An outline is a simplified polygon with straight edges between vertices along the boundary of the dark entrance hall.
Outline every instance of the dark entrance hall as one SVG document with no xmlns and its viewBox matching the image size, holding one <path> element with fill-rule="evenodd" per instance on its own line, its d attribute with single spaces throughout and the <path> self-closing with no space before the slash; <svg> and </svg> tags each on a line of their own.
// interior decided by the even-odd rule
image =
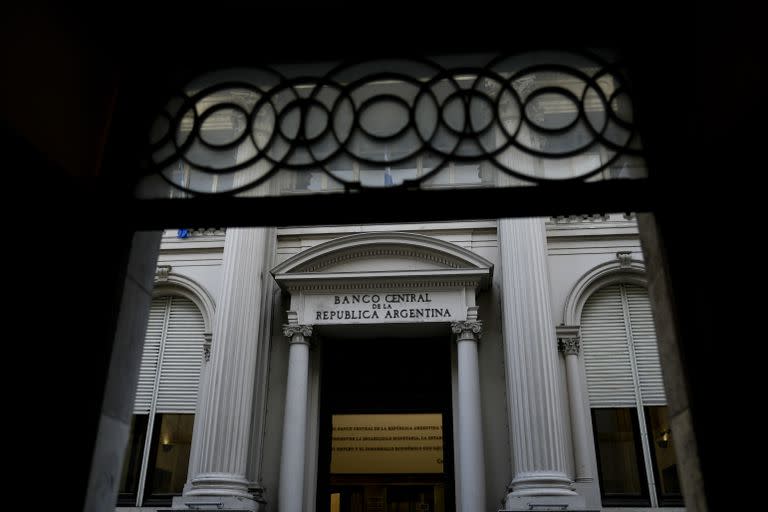
<svg viewBox="0 0 768 512">
<path fill-rule="evenodd" d="M 451 406 L 450 338 L 433 339 L 363 340 L 331 340 L 324 343 L 321 383 L 321 420 L 317 511 L 325 512 L 441 512 L 454 510 L 452 417 Z"/>
</svg>

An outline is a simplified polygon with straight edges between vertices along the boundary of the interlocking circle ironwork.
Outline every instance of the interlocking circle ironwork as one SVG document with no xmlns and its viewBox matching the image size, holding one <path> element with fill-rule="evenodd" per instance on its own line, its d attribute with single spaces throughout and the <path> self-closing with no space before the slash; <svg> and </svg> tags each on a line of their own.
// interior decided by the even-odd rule
<svg viewBox="0 0 768 512">
<path fill-rule="evenodd" d="M 591 52 L 543 51 L 486 58 L 482 65 L 447 66 L 448 59 L 408 58 L 341 63 L 317 75 L 289 76 L 277 66 L 223 71 L 200 77 L 171 99 L 153 127 L 149 147 L 150 172 L 157 173 L 173 187 L 192 194 L 233 194 L 259 186 L 280 172 L 321 173 L 345 190 L 382 186 L 427 187 L 449 165 L 469 165 L 501 172 L 472 175 L 478 183 L 492 186 L 504 176 L 536 184 L 568 180 L 611 179 L 606 173 L 623 157 L 641 157 L 642 151 L 633 121 L 630 89 L 617 64 Z M 364 177 L 377 172 L 390 177 L 374 184 Z M 219 187 L 209 186 L 215 176 Z"/>
</svg>

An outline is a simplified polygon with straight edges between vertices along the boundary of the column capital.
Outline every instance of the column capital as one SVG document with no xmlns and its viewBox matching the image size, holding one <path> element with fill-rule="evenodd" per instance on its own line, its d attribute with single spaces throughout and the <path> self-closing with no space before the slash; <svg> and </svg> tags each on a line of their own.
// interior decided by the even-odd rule
<svg viewBox="0 0 768 512">
<path fill-rule="evenodd" d="M 313 327 L 312 325 L 288 324 L 283 324 L 283 334 L 291 340 L 295 335 L 300 335 L 306 338 L 311 336 Z"/>
<path fill-rule="evenodd" d="M 558 337 L 558 347 L 559 351 L 566 355 L 578 355 L 580 348 L 580 338 L 577 336 L 573 337 Z"/>
<path fill-rule="evenodd" d="M 451 329 L 453 333 L 457 334 L 459 340 L 475 339 L 479 340 L 482 335 L 482 321 L 478 320 L 474 320 L 470 321 L 457 321 L 451 323 Z"/>
<path fill-rule="evenodd" d="M 558 350 L 565 355 L 578 355 L 580 348 L 580 326 L 572 326 L 560 325 L 556 327 L 556 335 L 558 342 Z"/>
</svg>

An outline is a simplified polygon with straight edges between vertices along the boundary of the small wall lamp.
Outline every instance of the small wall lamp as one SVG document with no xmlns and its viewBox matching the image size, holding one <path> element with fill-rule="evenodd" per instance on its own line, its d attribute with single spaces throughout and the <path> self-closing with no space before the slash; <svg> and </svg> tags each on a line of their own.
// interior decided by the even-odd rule
<svg viewBox="0 0 768 512">
<path fill-rule="evenodd" d="M 661 431 L 659 436 L 656 440 L 657 444 L 660 448 L 664 448 L 668 447 L 671 436 L 671 432 L 670 428 L 665 430 Z"/>
</svg>

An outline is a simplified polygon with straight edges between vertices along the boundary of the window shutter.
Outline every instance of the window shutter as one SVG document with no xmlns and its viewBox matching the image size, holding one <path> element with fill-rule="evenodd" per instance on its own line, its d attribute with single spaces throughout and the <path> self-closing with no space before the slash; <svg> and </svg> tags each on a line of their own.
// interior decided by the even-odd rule
<svg viewBox="0 0 768 512">
<path fill-rule="evenodd" d="M 650 303 L 646 289 L 635 285 L 624 285 L 628 305 L 629 317 L 642 401 L 645 406 L 666 405 L 666 401 L 658 350 L 655 328 L 653 321 Z"/>
<path fill-rule="evenodd" d="M 146 332 L 138 385 L 134 407 L 134 414 L 149 414 L 155 394 L 157 392 L 156 413 L 194 413 L 197 400 L 200 370 L 202 364 L 204 340 L 204 322 L 201 314 L 195 304 L 187 299 L 175 296 L 153 298 Z"/>
<path fill-rule="evenodd" d="M 197 401 L 200 371 L 203 358 L 204 334 L 204 321 L 196 305 L 188 299 L 174 296 L 170 298 L 170 311 L 165 335 L 157 403 L 157 413 L 194 413 Z"/>
<path fill-rule="evenodd" d="M 139 378 L 134 406 L 134 414 L 149 414 L 157 375 L 159 354 L 163 335 L 168 297 L 160 297 L 152 300 L 148 323 L 145 335 Z"/>
<path fill-rule="evenodd" d="M 581 327 L 581 343 L 585 365 L 589 398 L 591 407 L 636 407 L 635 390 L 622 302 L 620 284 L 602 288 L 590 296 L 586 302 L 582 312 Z"/>
</svg>

